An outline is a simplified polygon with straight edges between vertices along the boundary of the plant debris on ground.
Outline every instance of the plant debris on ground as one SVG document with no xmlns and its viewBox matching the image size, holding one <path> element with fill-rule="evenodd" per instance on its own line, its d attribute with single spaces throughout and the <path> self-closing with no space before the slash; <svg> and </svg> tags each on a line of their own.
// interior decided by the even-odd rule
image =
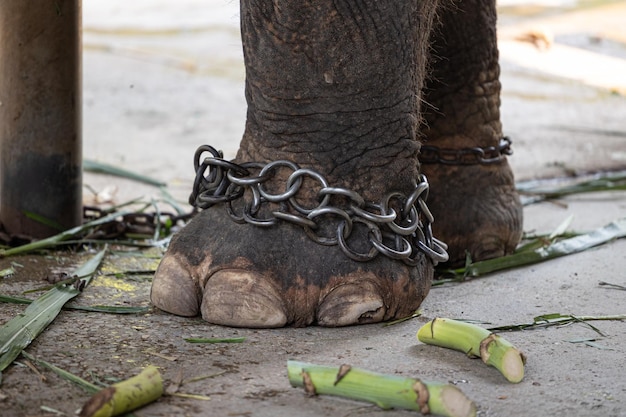
<svg viewBox="0 0 626 417">
<path fill-rule="evenodd" d="M 70 247 L 74 249 L 101 247 L 108 244 L 122 247 L 131 246 L 141 249 L 152 247 L 164 248 L 175 229 L 182 227 L 196 212 L 192 210 L 185 212 L 168 194 L 163 184 L 143 179 L 135 179 L 161 187 L 164 198 L 160 202 L 135 200 L 105 210 L 95 207 L 85 208 L 85 223 L 46 239 L 28 242 L 20 246 L 0 248 L 0 257 L 43 252 Z M 48 369 L 92 392 L 100 388 L 45 361 L 31 356 L 24 350 L 58 314 L 61 309 L 68 308 L 105 313 L 132 314 L 145 313 L 149 307 L 115 306 L 65 306 L 66 302 L 80 293 L 90 282 L 107 249 L 103 250 L 72 274 L 51 285 L 24 292 L 48 291 L 36 300 L 20 297 L 0 294 L 0 302 L 30 304 L 23 313 L 0 328 L 0 371 L 8 366 L 21 354 L 30 361 Z M 473 262 L 468 258 L 466 267 L 454 270 L 440 270 L 434 285 L 465 281 L 497 271 L 524 266 L 579 252 L 626 236 L 626 218 L 618 219 L 608 225 L 587 233 L 574 233 L 567 231 L 572 218 L 568 218 L 549 235 L 529 236 L 513 255 L 482 262 Z M 626 190 L 626 175 L 606 174 L 571 185 L 548 187 L 544 184 L 522 184 L 518 187 L 528 203 L 558 198 L 575 193 Z M 626 320 L 626 315 L 598 316 L 582 316 L 554 313 L 535 317 L 532 323 L 513 324 L 489 328 L 491 332 L 511 331 L 583 323 L 600 335 L 605 336 L 599 329 L 588 322 L 596 320 Z M 242 343 L 246 338 L 209 338 L 192 337 L 183 339 L 189 343 L 205 344 Z M 0 279 L 10 279 L 21 265 L 14 262 L 11 266 L 0 271 Z M 581 338 L 568 341 L 607 350 L 593 338 Z M 601 281 L 597 284 L 605 289 L 626 290 L 626 286 Z M 164 202 L 174 208 L 172 213 L 163 212 L 158 205 Z M 180 394 L 179 396 L 207 400 L 206 395 Z M 132 270 L 118 275 L 126 280 L 132 274 Z M 407 319 L 419 316 L 421 312 L 417 312 Z M 100 166 L 93 169 L 105 169 Z M 121 171 L 120 175 L 129 173 Z"/>
</svg>

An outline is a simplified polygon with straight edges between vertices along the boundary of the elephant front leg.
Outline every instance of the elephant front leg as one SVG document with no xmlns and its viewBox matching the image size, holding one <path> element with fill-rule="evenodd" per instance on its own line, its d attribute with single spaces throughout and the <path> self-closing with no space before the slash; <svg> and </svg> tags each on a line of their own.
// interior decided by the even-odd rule
<svg viewBox="0 0 626 417">
<path fill-rule="evenodd" d="M 428 79 L 424 92 L 426 127 L 421 156 L 422 169 L 431 183 L 429 206 L 437 219 L 434 228 L 436 234 L 449 245 L 450 264 L 457 266 L 465 262 L 467 253 L 475 261 L 502 256 L 512 252 L 521 238 L 522 228 L 522 209 L 514 184 L 513 174 L 507 160 L 510 144 L 503 137 L 499 108 L 500 104 L 500 91 L 498 55 L 496 33 L 496 9 L 494 0 L 470 0 L 453 3 L 440 10 L 440 26 L 433 31 L 432 75 Z"/>
<path fill-rule="evenodd" d="M 423 191 L 417 163 L 420 99 L 429 31 L 434 14 L 434 2 L 364 0 L 271 2 L 241 1 L 242 36 L 246 69 L 247 121 L 236 164 L 250 167 L 250 173 L 233 168 L 227 189 L 236 193 L 238 180 L 246 190 L 233 206 L 222 202 L 203 211 L 174 238 L 153 280 L 151 299 L 158 308 L 181 315 L 201 314 L 209 322 L 233 326 L 266 327 L 315 325 L 336 326 L 375 322 L 405 316 L 416 310 L 428 292 L 433 274 L 433 242 L 424 224 L 431 220 L 416 196 Z M 291 178 L 300 167 L 306 170 L 302 182 Z M 290 193 L 297 182 L 298 194 Z"/>
</svg>

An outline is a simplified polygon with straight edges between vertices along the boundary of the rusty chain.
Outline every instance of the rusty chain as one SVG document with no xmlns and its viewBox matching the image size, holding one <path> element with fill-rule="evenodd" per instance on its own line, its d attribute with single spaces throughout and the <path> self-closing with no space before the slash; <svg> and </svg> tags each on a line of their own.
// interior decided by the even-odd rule
<svg viewBox="0 0 626 417">
<path fill-rule="evenodd" d="M 505 137 L 500 140 L 498 146 L 464 148 L 460 149 L 449 149 L 428 145 L 423 145 L 420 150 L 419 161 L 423 164 L 432 164 L 437 163 L 449 165 L 473 165 L 477 164 L 488 165 L 500 163 L 506 158 L 506 155 L 512 155 L 511 142 L 510 138 Z"/>
<path fill-rule="evenodd" d="M 278 160 L 265 164 L 254 162 L 236 163 L 224 160 L 222 152 L 208 145 L 203 145 L 195 152 L 194 163 L 196 175 L 189 203 L 197 208 L 206 209 L 217 204 L 223 204 L 232 220 L 240 224 L 247 223 L 262 227 L 272 226 L 282 221 L 301 226 L 309 237 L 319 244 L 330 246 L 338 245 L 346 256 L 356 261 L 365 262 L 373 259 L 380 253 L 390 258 L 400 260 L 411 266 L 417 265 L 420 259 L 418 252 L 423 253 L 435 263 L 448 261 L 447 246 L 432 236 L 431 224 L 434 219 L 425 202 L 430 187 L 424 175 L 420 176 L 419 181 L 412 193 L 406 196 L 398 192 L 389 193 L 378 203 L 366 202 L 356 191 L 330 186 L 324 176 L 312 169 L 302 168 L 290 161 Z M 310 191 L 302 187 L 305 177 L 320 185 L 316 195 L 317 205 L 313 207 L 305 207 L 297 198 Z M 357 228 L 366 229 L 367 250 L 357 251 L 350 247 L 348 242 L 355 242 L 350 237 Z M 273 193 L 269 190 L 278 187 L 277 181 L 272 182 L 279 170 L 291 171 L 282 193 Z M 333 231 L 328 233 L 328 221 L 320 222 L 321 217 L 332 217 Z M 204 157 L 208 152 L 212 156 Z M 246 194 L 249 198 L 242 198 Z"/>
</svg>

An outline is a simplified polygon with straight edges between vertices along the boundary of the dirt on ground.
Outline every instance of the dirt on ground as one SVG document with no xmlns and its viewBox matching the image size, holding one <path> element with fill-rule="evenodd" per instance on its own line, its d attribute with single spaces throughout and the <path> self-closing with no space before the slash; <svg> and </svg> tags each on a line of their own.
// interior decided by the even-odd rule
<svg viewBox="0 0 626 417">
<path fill-rule="evenodd" d="M 122 315 L 66 310 L 26 349 L 29 354 L 96 384 L 106 385 L 135 375 L 148 364 L 158 366 L 171 393 L 132 414 L 136 416 L 350 416 L 415 415 L 408 411 L 385 411 L 371 404 L 327 396 L 311 397 L 288 383 L 287 359 L 338 366 L 344 363 L 378 372 L 452 383 L 478 404 L 479 416 L 626 416 L 626 321 L 593 322 L 601 334 L 584 323 L 504 334 L 528 356 L 525 379 L 519 384 L 508 384 L 498 372 L 461 353 L 422 344 L 414 337 L 419 327 L 429 319 L 443 317 L 479 320 L 494 326 L 532 322 L 533 317 L 551 313 L 597 316 L 626 315 L 626 292 L 598 284 L 603 281 L 626 286 L 626 241 L 621 239 L 575 255 L 433 289 L 422 307 L 422 316 L 393 326 L 371 325 L 354 327 L 259 330 L 227 328 L 208 324 L 197 318 L 175 317 L 152 308 L 149 303 L 150 282 L 163 248 L 110 247 L 97 277 L 70 305 L 144 306 L 148 312 Z M 170 193 L 184 205 L 193 178 L 192 159 L 196 147 L 207 142 L 225 150 L 226 158 L 234 155 L 246 116 L 235 4 L 213 1 L 225 20 L 192 30 L 169 31 L 160 26 L 128 30 L 128 21 L 115 20 L 126 2 L 120 0 L 94 5 L 85 3 L 85 158 L 121 166 L 166 182 Z M 505 130 L 512 139 L 515 153 L 511 161 L 518 180 L 570 176 L 592 171 L 626 169 L 626 99 L 616 90 L 573 79 L 556 67 L 538 69 L 507 57 L 511 51 L 502 43 L 502 114 Z M 2 373 L 0 388 L 0 417 L 73 416 L 90 395 L 53 372 L 20 357 Z M 570 215 L 575 216 L 569 230 L 586 231 L 601 227 L 626 214 L 625 191 L 575 195 L 525 207 L 525 232 L 550 233 Z M 23 296 L 24 291 L 46 285 L 45 276 L 70 271 L 94 254 L 100 246 L 73 251 L 52 251 L 0 259 L 0 270 L 13 266 L 15 273 L 0 279 L 0 294 Z M 112 186 L 114 202 L 122 203 L 138 196 L 163 198 L 158 189 L 111 176 L 85 173 L 85 203 L 93 203 L 93 194 Z M 510 29 L 537 19 L 545 30 L 553 16 L 559 22 L 555 43 L 568 32 L 568 10 L 546 8 L 512 15 L 504 8 L 501 20 Z M 187 0 L 173 7 L 158 3 L 163 18 L 197 20 L 201 2 Z M 0 325 L 23 312 L 25 306 L 0 302 Z M 242 343 L 195 344 L 184 340 L 192 338 L 246 338 Z M 597 14 L 613 17 L 615 10 L 599 5 L 592 10 Z M 593 31 L 587 24 L 582 35 L 617 40 Z M 620 48 L 612 57 L 624 61 Z M 512 40 L 516 31 L 504 31 Z M 132 3 L 139 11 L 144 2 Z"/>
</svg>

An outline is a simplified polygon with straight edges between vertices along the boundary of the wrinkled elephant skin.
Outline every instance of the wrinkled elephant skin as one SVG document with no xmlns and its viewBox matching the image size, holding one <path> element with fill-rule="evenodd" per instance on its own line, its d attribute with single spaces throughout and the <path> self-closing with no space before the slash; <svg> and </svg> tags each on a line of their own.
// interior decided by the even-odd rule
<svg viewBox="0 0 626 417">
<path fill-rule="evenodd" d="M 463 262 L 467 252 L 475 260 L 508 254 L 520 239 L 522 224 L 521 209 L 506 156 L 496 153 L 503 136 L 499 112 L 500 89 L 495 30 L 495 2 L 474 0 L 452 3 L 364 0 L 273 2 L 241 1 L 241 22 L 246 74 L 247 119 L 236 163 L 288 160 L 321 173 L 332 187 L 341 187 L 358 193 L 367 203 L 378 204 L 389 193 L 411 194 L 424 171 L 430 183 L 429 205 L 434 215 L 435 237 L 448 242 L 451 263 Z M 407 316 L 417 309 L 429 290 L 435 264 L 426 252 L 417 252 L 411 265 L 381 254 L 368 262 L 358 262 L 347 257 L 338 247 L 313 243 L 301 226 L 284 221 L 268 228 L 233 222 L 221 203 L 202 211 L 174 237 L 153 281 L 151 300 L 160 309 L 183 316 L 201 315 L 206 321 L 229 326 L 267 327 L 319 325 L 336 326 L 377 322 Z M 489 158 L 461 158 L 452 164 L 429 160 L 419 164 L 420 143 L 449 151 L 470 148 L 489 153 Z M 317 202 L 316 192 L 308 189 L 305 181 L 297 201 L 308 206 Z M 278 170 L 273 181 L 283 185 L 290 173 Z M 266 213 L 278 209 L 278 204 L 267 201 Z M 372 234 L 362 233 L 365 247 Z M 248 192 L 243 199 L 249 203 L 254 198 Z M 320 228 L 338 228 L 333 222 Z"/>
</svg>

